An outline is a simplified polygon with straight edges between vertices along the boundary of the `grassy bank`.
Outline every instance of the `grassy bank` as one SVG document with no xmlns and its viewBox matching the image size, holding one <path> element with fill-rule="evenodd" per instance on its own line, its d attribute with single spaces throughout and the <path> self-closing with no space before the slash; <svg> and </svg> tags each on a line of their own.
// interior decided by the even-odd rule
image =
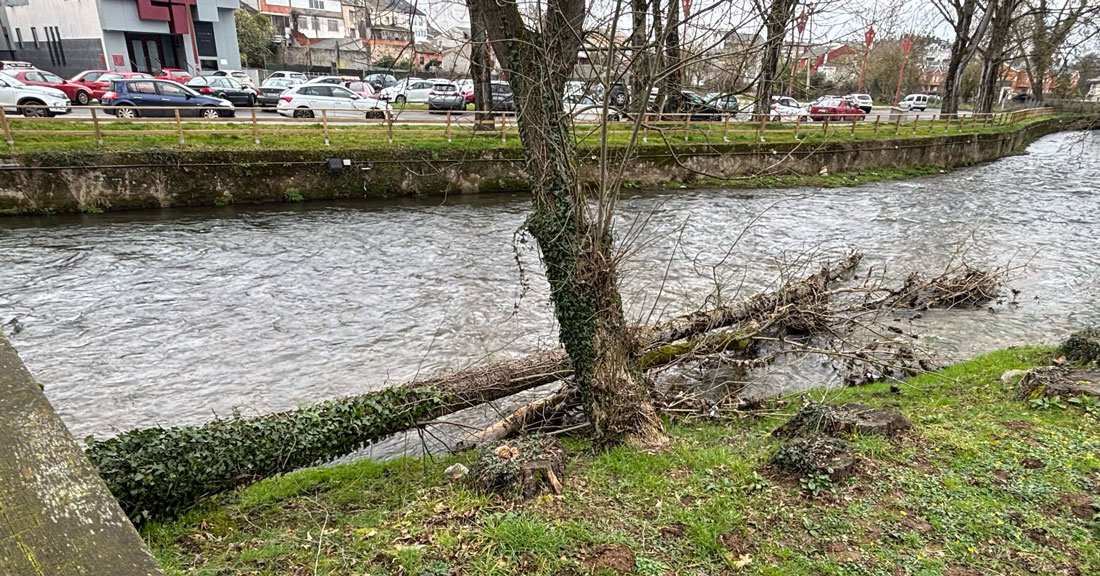
<svg viewBox="0 0 1100 576">
<path fill-rule="evenodd" d="M 510 121 L 504 138 L 497 132 L 474 134 L 469 125 L 453 127 L 450 140 L 443 125 L 393 125 L 392 133 L 381 119 L 370 125 L 343 125 L 331 120 L 326 128 L 319 122 L 285 124 L 259 123 L 259 134 L 253 132 L 248 117 L 232 121 L 183 123 L 180 127 L 184 140 L 182 144 L 174 120 L 110 121 L 101 124 L 102 147 L 98 143 L 90 122 L 54 119 L 12 120 L 10 124 L 14 144 L 6 146 L 7 153 L 66 151 L 127 151 L 151 148 L 234 150 L 294 150 L 313 149 L 324 146 L 326 132 L 332 150 L 343 148 L 358 150 L 406 148 L 429 151 L 446 149 L 507 150 L 521 148 L 514 120 Z M 1013 131 L 1048 118 L 1037 117 L 1004 124 L 988 124 L 963 117 L 962 121 L 908 121 L 898 125 L 886 122 L 857 124 L 831 123 L 827 129 L 823 122 L 767 124 L 762 135 L 767 143 L 807 143 L 884 140 L 906 137 L 930 137 L 954 134 L 986 134 Z M 760 143 L 761 135 L 755 123 L 656 123 L 643 134 L 651 144 L 666 143 L 670 145 L 713 143 Z M 575 134 L 579 147 L 590 148 L 600 145 L 595 125 L 578 126 Z M 634 127 L 627 122 L 612 126 L 608 141 L 614 146 L 626 145 Z"/>
<path fill-rule="evenodd" d="M 853 401 L 900 410 L 914 422 L 915 432 L 896 443 L 876 436 L 851 439 L 861 460 L 860 473 L 841 484 L 819 486 L 815 497 L 801 479 L 780 475 L 765 465 L 779 443 L 768 435 L 796 406 L 780 405 L 723 422 L 669 422 L 673 448 L 653 455 L 625 447 L 594 455 L 583 438 L 566 438 L 571 455 L 563 496 L 518 503 L 501 501 L 443 480 L 444 467 L 473 459 L 467 454 L 426 461 L 365 462 L 303 471 L 259 484 L 213 502 L 174 521 L 146 526 L 142 532 L 170 574 L 478 574 L 610 574 L 621 568 L 640 575 L 737 574 L 880 574 L 885 575 L 1100 574 L 1100 518 L 1093 517 L 1100 481 L 1100 429 L 1095 416 L 1069 405 L 1039 409 L 1011 398 L 1012 386 L 999 379 L 1005 370 L 1026 368 L 1049 360 L 1049 349 L 1029 348 L 1002 351 L 911 380 L 893 392 L 888 384 L 809 394 L 833 402 Z"/>
</svg>

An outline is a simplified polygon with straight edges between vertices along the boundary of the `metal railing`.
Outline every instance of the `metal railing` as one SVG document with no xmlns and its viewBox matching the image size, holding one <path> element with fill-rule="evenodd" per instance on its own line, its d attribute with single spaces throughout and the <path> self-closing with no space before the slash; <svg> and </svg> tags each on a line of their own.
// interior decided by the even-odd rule
<svg viewBox="0 0 1100 576">
<path fill-rule="evenodd" d="M 315 138 L 318 144 L 329 145 L 338 138 L 361 144 L 375 139 L 391 144 L 414 143 L 425 138 L 452 140 L 457 136 L 477 135 L 496 138 L 505 143 L 518 136 L 514 112 L 439 111 L 435 113 L 399 108 L 381 112 L 382 118 L 368 119 L 368 110 L 340 110 L 322 109 L 309 112 L 312 117 L 288 117 L 270 114 L 271 108 L 130 107 L 138 113 L 136 118 L 116 118 L 114 107 L 86 106 L 72 109 L 89 113 L 85 116 L 35 116 L 33 111 L 47 106 L 23 106 L 18 109 L 32 111 L 28 117 L 14 118 L 0 108 L 0 129 L 9 147 L 37 138 L 40 147 L 62 135 L 102 148 L 114 138 L 120 145 L 125 136 L 173 136 L 180 146 L 201 136 L 224 136 L 250 140 L 256 145 L 286 137 Z M 641 142 L 728 142 L 736 140 L 766 140 L 787 134 L 800 139 L 817 135 L 825 137 L 864 136 L 949 133 L 1009 125 L 1054 114 L 1053 108 L 1039 108 L 989 114 L 883 113 L 870 118 L 838 117 L 813 121 L 805 115 L 776 119 L 774 114 L 644 113 L 636 133 Z M 592 108 L 574 116 L 574 131 L 579 143 L 600 138 L 602 109 Z M 635 118 L 617 112 L 606 124 L 609 138 L 625 140 L 635 133 Z M 234 117 L 188 117 L 209 110 L 233 111 Z"/>
</svg>

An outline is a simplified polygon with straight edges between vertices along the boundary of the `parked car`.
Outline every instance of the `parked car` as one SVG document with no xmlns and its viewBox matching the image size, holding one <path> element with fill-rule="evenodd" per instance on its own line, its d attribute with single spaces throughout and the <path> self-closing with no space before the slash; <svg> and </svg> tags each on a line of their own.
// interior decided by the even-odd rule
<svg viewBox="0 0 1100 576">
<path fill-rule="evenodd" d="M 197 116 L 210 119 L 234 116 L 235 111 L 232 103 L 224 99 L 203 95 L 178 82 L 153 78 L 126 78 L 112 80 L 111 90 L 105 93 L 100 101 L 103 106 L 112 108 L 116 117 L 130 119 L 138 117 L 159 117 L 174 116 L 176 107 L 181 116 Z"/>
<path fill-rule="evenodd" d="M 40 86 L 54 88 L 63 92 L 71 101 L 81 105 L 87 105 L 91 100 L 91 90 L 82 85 L 64 79 L 50 72 L 35 69 L 24 71 L 13 69 L 5 71 L 25 84 L 32 86 Z"/>
<path fill-rule="evenodd" d="M 185 82 L 187 86 L 201 94 L 227 100 L 240 107 L 255 107 L 258 101 L 258 94 L 255 89 L 244 85 L 227 76 L 196 76 Z"/>
<path fill-rule="evenodd" d="M 360 96 L 366 98 L 373 98 L 378 99 L 378 95 L 369 83 L 358 80 L 354 80 L 350 81 L 344 81 L 343 86 Z"/>
<path fill-rule="evenodd" d="M 798 118 L 807 116 L 807 111 L 795 99 L 788 96 L 773 96 L 769 114 L 769 120 L 780 122 L 788 120 L 797 120 Z"/>
<path fill-rule="evenodd" d="M 367 76 L 364 80 L 371 85 L 373 89 L 376 93 L 381 91 L 386 88 L 394 86 L 397 84 L 397 80 L 393 75 L 387 74 L 380 74 L 376 73 Z"/>
<path fill-rule="evenodd" d="M 515 107 L 513 91 L 508 83 L 503 81 L 491 81 L 491 103 L 493 111 L 515 111 Z"/>
<path fill-rule="evenodd" d="M 182 83 L 186 82 L 194 76 L 184 69 L 174 68 L 162 68 L 154 77 L 158 79 L 170 80 Z"/>
<path fill-rule="evenodd" d="M 721 120 L 727 113 L 726 111 L 706 102 L 702 97 L 691 91 L 685 90 L 681 92 L 681 102 L 680 109 L 676 112 L 689 116 L 692 121 L 712 121 Z"/>
<path fill-rule="evenodd" d="M 823 95 L 810 102 L 808 106 L 811 108 L 818 105 L 827 100 L 836 99 L 841 97 L 837 95 Z"/>
<path fill-rule="evenodd" d="M 80 85 L 88 89 L 90 97 L 95 98 L 96 83 L 102 75 L 112 72 L 108 70 L 85 70 L 72 77 L 69 81 Z"/>
<path fill-rule="evenodd" d="M 387 101 L 375 98 L 364 98 L 344 87 L 328 84 L 312 84 L 308 83 L 291 87 L 281 94 L 276 110 L 282 115 L 297 118 L 313 118 L 323 110 L 336 117 L 377 118 L 385 118 L 391 109 Z"/>
<path fill-rule="evenodd" d="M 13 70 L 24 70 L 35 69 L 35 66 L 29 62 L 24 61 L 2 60 L 0 63 L 0 70 L 8 71 Z"/>
<path fill-rule="evenodd" d="M 428 101 L 428 94 L 431 90 L 433 83 L 419 78 L 407 78 L 400 81 L 395 85 L 384 89 L 380 92 L 382 98 L 395 103 L 424 103 Z"/>
<path fill-rule="evenodd" d="M 580 95 L 564 96 L 563 103 L 563 108 L 574 121 L 587 122 L 598 122 L 603 116 L 603 101 L 598 102 L 588 96 Z M 606 115 L 607 121 L 619 121 L 627 118 L 626 112 L 610 103 Z"/>
<path fill-rule="evenodd" d="M 726 93 L 716 92 L 714 96 L 706 99 L 706 103 L 711 104 L 713 107 L 722 109 L 731 114 L 735 114 L 741 111 L 741 104 L 737 101 L 737 97 L 733 95 L 726 95 Z"/>
<path fill-rule="evenodd" d="M 614 83 L 611 87 L 609 95 L 609 103 L 620 108 L 624 108 L 628 106 L 630 99 L 630 89 L 623 83 Z"/>
<path fill-rule="evenodd" d="M 465 95 L 461 92 L 456 84 L 450 83 L 435 83 L 429 92 L 428 103 L 428 111 L 456 110 L 465 110 L 466 106 L 466 102 Z"/>
<path fill-rule="evenodd" d="M 17 112 L 27 117 L 41 117 L 52 116 L 69 113 L 71 103 L 65 93 L 55 88 L 28 85 L 12 76 L 13 69 L 6 68 L 0 75 L 0 104 L 6 112 Z"/>
<path fill-rule="evenodd" d="M 111 89 L 111 85 L 114 80 L 136 78 L 154 79 L 152 75 L 146 73 L 136 72 L 111 72 L 102 75 L 94 82 L 95 86 L 92 91 L 92 97 L 101 101 L 104 94 Z"/>
<path fill-rule="evenodd" d="M 285 71 L 275 71 L 269 74 L 267 79 L 280 78 L 287 78 L 297 80 L 303 83 L 308 81 L 308 77 L 303 72 Z"/>
<path fill-rule="evenodd" d="M 873 98 L 868 94 L 851 94 L 845 97 L 845 98 L 854 102 L 863 110 L 865 114 L 870 114 L 873 106 Z"/>
<path fill-rule="evenodd" d="M 815 121 L 833 120 L 834 121 L 855 121 L 862 120 L 866 114 L 853 102 L 843 98 L 834 98 L 825 100 L 810 108 L 809 113 L 810 117 Z"/>
<path fill-rule="evenodd" d="M 322 84 L 343 85 L 347 82 L 352 81 L 359 81 L 359 77 L 349 76 L 344 76 L 331 75 L 327 76 L 323 76 L 312 78 L 305 83 L 314 84 Z"/>
<path fill-rule="evenodd" d="M 737 114 L 740 110 L 740 104 L 736 96 L 732 94 L 724 94 L 718 93 L 714 96 L 713 96 L 707 100 L 708 104 L 714 106 L 732 114 Z"/>
<path fill-rule="evenodd" d="M 915 110 L 923 112 L 927 108 L 929 96 L 924 94 L 909 94 L 897 104 L 897 107 L 906 110 Z"/>
<path fill-rule="evenodd" d="M 269 107 L 276 106 L 279 100 L 279 96 L 287 89 L 293 86 L 301 84 L 303 82 L 295 78 L 283 77 L 267 78 L 260 87 L 257 97 L 257 103 L 263 107 Z"/>
<path fill-rule="evenodd" d="M 229 77 L 235 80 L 241 84 L 248 87 L 254 87 L 254 80 L 246 72 L 239 70 L 217 70 L 208 75 L 210 76 L 219 77 Z"/>
</svg>

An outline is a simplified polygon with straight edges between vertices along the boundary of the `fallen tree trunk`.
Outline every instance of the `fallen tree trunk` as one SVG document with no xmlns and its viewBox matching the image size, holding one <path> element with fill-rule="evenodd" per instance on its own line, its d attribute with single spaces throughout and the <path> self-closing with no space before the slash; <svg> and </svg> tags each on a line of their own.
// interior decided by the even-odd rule
<svg viewBox="0 0 1100 576">
<path fill-rule="evenodd" d="M 91 443 L 86 452 L 130 518 L 136 522 L 186 509 L 205 497 L 265 478 L 341 457 L 373 442 L 442 416 L 570 377 L 572 370 L 566 351 L 556 349 L 417 381 L 345 399 L 332 400 L 294 410 L 250 418 L 219 419 L 204 425 L 134 430 L 104 441 Z M 769 326 L 795 309 L 797 303 L 824 291 L 828 283 L 855 268 L 861 256 L 854 252 L 838 262 L 823 266 L 819 272 L 772 292 L 756 295 L 739 305 L 683 316 L 642 332 L 640 366 L 644 370 L 666 365 L 680 356 L 749 346 L 757 328 L 712 335 L 705 332 L 765 317 Z M 701 338 L 678 345 L 675 341 L 697 336 Z"/>
</svg>

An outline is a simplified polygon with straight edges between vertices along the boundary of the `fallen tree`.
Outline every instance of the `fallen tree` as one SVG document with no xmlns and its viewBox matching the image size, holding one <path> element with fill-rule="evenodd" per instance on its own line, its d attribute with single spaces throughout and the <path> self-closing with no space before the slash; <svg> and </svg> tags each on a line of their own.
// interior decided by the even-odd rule
<svg viewBox="0 0 1100 576">
<path fill-rule="evenodd" d="M 103 441 L 91 442 L 86 452 L 128 515 L 136 522 L 188 508 L 205 497 L 265 478 L 347 455 L 368 444 L 442 416 L 571 377 L 572 367 L 564 350 L 558 349 L 411 382 L 374 392 L 259 417 L 219 419 L 204 425 L 133 430 Z M 805 302 L 822 294 L 829 283 L 854 270 L 861 256 L 854 252 L 799 281 L 734 305 L 679 317 L 652 328 L 637 331 L 640 368 L 644 370 L 666 365 L 684 356 L 748 346 L 761 325 L 773 326 L 798 312 L 800 299 Z M 707 331 L 749 323 L 743 330 L 707 335 Z M 682 346 L 675 341 L 699 336 Z"/>
</svg>

